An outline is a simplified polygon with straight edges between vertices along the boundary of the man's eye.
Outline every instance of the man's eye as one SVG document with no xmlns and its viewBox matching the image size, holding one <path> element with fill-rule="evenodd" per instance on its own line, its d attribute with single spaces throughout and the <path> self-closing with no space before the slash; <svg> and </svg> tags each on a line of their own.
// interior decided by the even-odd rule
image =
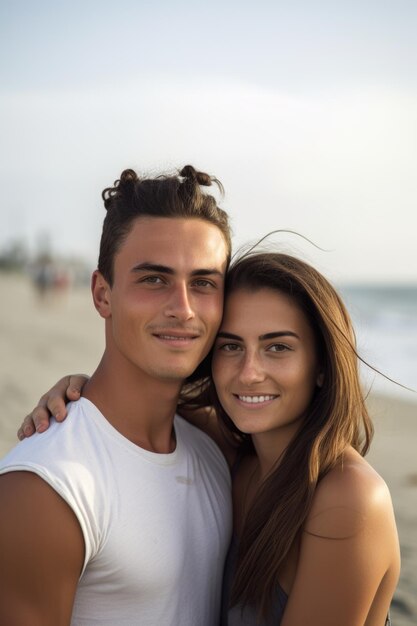
<svg viewBox="0 0 417 626">
<path fill-rule="evenodd" d="M 215 286 L 214 283 L 206 279 L 198 279 L 193 282 L 194 286 L 202 288 L 213 287 Z"/>
<path fill-rule="evenodd" d="M 147 276 L 143 277 L 138 281 L 142 283 L 153 284 L 161 284 L 164 282 L 162 278 L 158 276 L 152 275 L 151 276 Z"/>
</svg>

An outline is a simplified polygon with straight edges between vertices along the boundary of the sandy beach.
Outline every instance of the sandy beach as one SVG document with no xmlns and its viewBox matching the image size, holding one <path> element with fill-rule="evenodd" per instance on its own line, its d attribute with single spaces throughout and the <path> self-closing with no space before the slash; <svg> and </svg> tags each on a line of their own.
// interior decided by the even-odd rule
<svg viewBox="0 0 417 626">
<path fill-rule="evenodd" d="M 40 394 L 62 375 L 76 371 L 92 373 L 102 353 L 104 342 L 103 323 L 93 307 L 88 288 L 75 288 L 67 292 L 54 293 L 42 298 L 36 293 L 29 279 L 24 276 L 0 273 L 1 304 L 0 309 L 0 393 L 2 408 L 0 420 L 0 456 L 4 455 L 16 442 L 16 431 L 26 413 L 36 404 Z M 369 460 L 388 483 L 392 494 L 400 538 L 402 557 L 402 574 L 392 607 L 392 626 L 409 626 L 417 622 L 417 402 L 373 395 L 369 401 L 376 432 Z"/>
</svg>

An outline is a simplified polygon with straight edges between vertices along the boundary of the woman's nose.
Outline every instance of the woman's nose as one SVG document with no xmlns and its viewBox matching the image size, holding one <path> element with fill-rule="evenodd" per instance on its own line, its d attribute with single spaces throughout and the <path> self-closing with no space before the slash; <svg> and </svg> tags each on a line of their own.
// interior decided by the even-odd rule
<svg viewBox="0 0 417 626">
<path fill-rule="evenodd" d="M 261 382 L 265 379 L 265 372 L 263 367 L 262 362 L 258 354 L 253 353 L 251 354 L 247 353 L 244 358 L 242 362 L 241 369 L 239 373 L 239 378 L 242 383 L 246 385 L 252 385 Z"/>
</svg>

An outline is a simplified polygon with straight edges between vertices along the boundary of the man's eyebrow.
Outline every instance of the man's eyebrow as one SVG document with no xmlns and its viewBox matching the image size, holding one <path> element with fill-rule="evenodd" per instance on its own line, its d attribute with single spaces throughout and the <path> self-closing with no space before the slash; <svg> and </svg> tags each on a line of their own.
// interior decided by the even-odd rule
<svg viewBox="0 0 417 626">
<path fill-rule="evenodd" d="M 200 269 L 194 270 L 191 272 L 191 276 L 205 276 L 216 275 L 222 277 L 224 276 L 224 273 L 219 270 L 215 268 L 202 268 Z"/>
<path fill-rule="evenodd" d="M 258 339 L 262 341 L 263 340 L 267 340 L 281 337 L 290 336 L 299 339 L 299 336 L 295 332 L 287 330 L 279 331 L 267 333 L 259 336 Z M 231 340 L 243 341 L 243 338 L 237 335 L 228 332 L 220 331 L 217 335 L 218 338 L 233 339 Z"/>
<path fill-rule="evenodd" d="M 160 273 L 169 274 L 174 274 L 174 270 L 167 266 L 155 264 L 144 262 L 145 263 L 138 264 L 133 267 L 131 271 L 133 272 L 148 271 L 156 272 Z"/>
<path fill-rule="evenodd" d="M 172 267 L 145 262 L 134 266 L 131 271 L 133 272 L 148 271 L 161 273 L 171 275 L 175 275 L 175 271 Z M 210 276 L 217 275 L 223 278 L 223 273 L 215 268 L 201 268 L 192 271 L 190 275 L 193 276 Z"/>
</svg>

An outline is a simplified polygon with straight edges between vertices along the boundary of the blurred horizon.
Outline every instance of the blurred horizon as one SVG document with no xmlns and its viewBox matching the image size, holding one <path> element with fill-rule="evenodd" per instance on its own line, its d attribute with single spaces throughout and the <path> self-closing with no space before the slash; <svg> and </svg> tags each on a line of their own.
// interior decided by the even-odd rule
<svg viewBox="0 0 417 626">
<path fill-rule="evenodd" d="M 157 0 L 151 4 L 134 0 L 55 3 L 50 0 L 0 0 L 0 34 L 1 68 L 0 97 L 1 164 L 0 253 L 17 242 L 34 257 L 47 241 L 51 255 L 82 258 L 94 269 L 104 211 L 99 194 L 127 167 L 152 174 L 191 164 L 221 179 L 227 193 L 221 203 L 231 216 L 235 248 L 277 229 L 297 230 L 326 253 L 290 235 L 274 235 L 273 242 L 313 263 L 336 283 L 417 284 L 415 237 L 417 229 L 417 79 L 415 64 L 417 57 L 417 4 L 409 0 L 381 4 L 373 0 L 275 2 L 201 2 Z"/>
</svg>

